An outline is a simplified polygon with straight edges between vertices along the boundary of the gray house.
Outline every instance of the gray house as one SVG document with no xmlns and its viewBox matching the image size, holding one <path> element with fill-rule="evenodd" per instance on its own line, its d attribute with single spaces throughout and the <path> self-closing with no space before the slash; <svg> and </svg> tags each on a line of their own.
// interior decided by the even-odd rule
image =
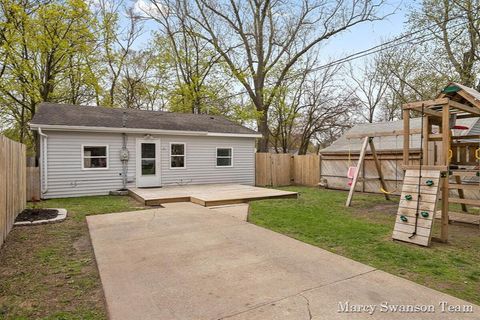
<svg viewBox="0 0 480 320">
<path fill-rule="evenodd" d="M 42 198 L 72 197 L 90 195 L 103 195 L 115 190 L 131 187 L 155 187 L 172 185 L 195 184 L 234 183 L 253 185 L 255 181 L 255 139 L 262 136 L 257 132 L 232 122 L 221 116 L 184 114 L 156 111 L 128 110 L 98 107 L 43 103 L 39 107 L 30 124 L 31 129 L 37 131 L 39 136 L 40 165 Z"/>
</svg>

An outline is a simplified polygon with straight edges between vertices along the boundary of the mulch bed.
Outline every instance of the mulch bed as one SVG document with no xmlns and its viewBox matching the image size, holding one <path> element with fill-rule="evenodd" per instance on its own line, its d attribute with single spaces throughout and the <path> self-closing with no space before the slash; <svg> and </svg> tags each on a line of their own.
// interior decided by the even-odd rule
<svg viewBox="0 0 480 320">
<path fill-rule="evenodd" d="M 49 220 L 57 217 L 58 215 L 58 210 L 52 209 L 25 209 L 18 215 L 15 221 L 16 222 L 21 222 L 30 221 L 30 222 L 42 220 Z"/>
</svg>

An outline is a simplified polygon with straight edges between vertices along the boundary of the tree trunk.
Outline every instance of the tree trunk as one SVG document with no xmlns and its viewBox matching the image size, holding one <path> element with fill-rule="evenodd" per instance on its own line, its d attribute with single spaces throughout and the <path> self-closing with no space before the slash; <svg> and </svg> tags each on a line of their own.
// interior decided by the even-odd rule
<svg viewBox="0 0 480 320">
<path fill-rule="evenodd" d="M 299 155 L 305 155 L 307 153 L 310 141 L 309 136 L 307 139 L 306 137 L 302 137 L 302 140 L 299 147 L 298 154 Z"/>
<path fill-rule="evenodd" d="M 259 139 L 258 144 L 257 152 L 269 152 L 269 133 L 268 122 L 267 113 L 265 110 L 264 112 L 259 120 L 257 121 L 258 125 L 258 129 L 261 134 L 262 134 L 262 138 Z"/>
</svg>

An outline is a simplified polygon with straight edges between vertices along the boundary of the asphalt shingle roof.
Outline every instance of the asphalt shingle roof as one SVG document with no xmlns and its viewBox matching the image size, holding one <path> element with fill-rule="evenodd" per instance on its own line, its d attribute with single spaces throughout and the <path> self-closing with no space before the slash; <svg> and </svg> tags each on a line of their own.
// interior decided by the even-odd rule
<svg viewBox="0 0 480 320">
<path fill-rule="evenodd" d="M 147 129 L 204 132 L 240 134 L 257 134 L 259 133 L 229 120 L 222 116 L 214 115 L 197 114 L 175 113 L 159 111 L 152 111 L 125 109 L 108 108 L 95 106 L 85 106 L 49 103 L 40 104 L 34 117 L 31 121 L 31 124 L 38 125 L 52 125 L 75 126 L 121 128 L 123 127 L 131 129 Z"/>
</svg>

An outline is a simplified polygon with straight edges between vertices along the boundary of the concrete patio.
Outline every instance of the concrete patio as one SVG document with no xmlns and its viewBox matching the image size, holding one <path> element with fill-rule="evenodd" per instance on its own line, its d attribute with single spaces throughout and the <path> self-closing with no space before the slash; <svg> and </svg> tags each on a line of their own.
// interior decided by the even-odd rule
<svg viewBox="0 0 480 320">
<path fill-rule="evenodd" d="M 253 186 L 236 184 L 209 184 L 207 185 L 193 185 L 169 186 L 158 188 L 129 188 L 129 194 L 136 199 L 146 205 L 161 205 L 166 203 L 185 202 L 192 202 L 204 206 L 216 206 L 232 204 L 243 203 L 254 200 L 277 198 L 297 198 L 297 192 L 257 187 Z"/>
<path fill-rule="evenodd" d="M 274 232 L 258 227 L 226 214 L 191 203 L 174 203 L 158 209 L 93 216 L 88 216 L 87 220 L 104 291 L 110 319 L 160 319 L 164 320 L 239 319 L 251 320 L 292 319 L 480 319 L 479 307 L 458 299 Z M 422 313 L 382 312 L 382 303 L 393 305 L 409 305 L 434 306 L 433 312 Z M 458 306 L 472 312 L 442 312 L 442 303 Z M 349 312 L 341 312 L 348 302 L 350 307 Z"/>
</svg>

